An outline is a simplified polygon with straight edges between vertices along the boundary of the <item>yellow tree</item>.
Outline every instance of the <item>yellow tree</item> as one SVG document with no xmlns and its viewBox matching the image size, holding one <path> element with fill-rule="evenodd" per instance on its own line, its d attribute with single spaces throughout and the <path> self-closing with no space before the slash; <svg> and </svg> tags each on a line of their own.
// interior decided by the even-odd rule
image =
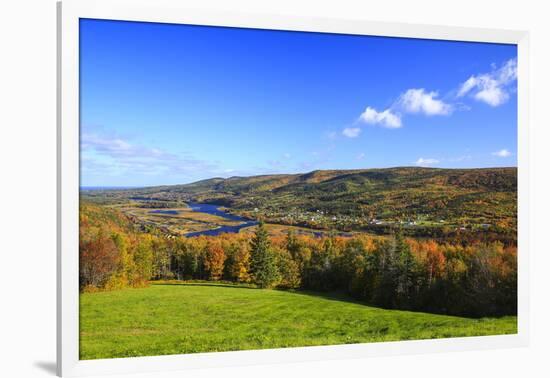
<svg viewBox="0 0 550 378">
<path fill-rule="evenodd" d="M 205 262 L 204 262 L 206 271 L 209 273 L 209 278 L 212 280 L 219 280 L 222 276 L 224 268 L 224 263 L 226 258 L 224 250 L 220 241 L 218 240 L 210 240 L 207 245 L 205 257 Z"/>
</svg>

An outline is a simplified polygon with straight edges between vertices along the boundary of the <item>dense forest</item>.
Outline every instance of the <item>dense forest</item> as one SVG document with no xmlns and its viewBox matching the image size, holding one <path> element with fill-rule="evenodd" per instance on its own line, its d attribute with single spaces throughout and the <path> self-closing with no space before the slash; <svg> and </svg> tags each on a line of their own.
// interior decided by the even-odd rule
<svg viewBox="0 0 550 378">
<path fill-rule="evenodd" d="M 517 253 L 515 244 L 504 244 L 498 241 L 438 242 L 431 239 L 407 239 L 397 228 L 388 236 L 361 235 L 352 237 L 327 236 L 315 237 L 290 233 L 280 237 L 269 236 L 263 224 L 259 225 L 254 233 L 223 234 L 215 237 L 205 236 L 190 238 L 168 236 L 152 229 L 147 232 L 139 231 L 129 218 L 115 209 L 82 202 L 80 209 L 80 291 L 111 290 L 126 287 L 146 286 L 150 280 L 223 280 L 249 284 L 257 287 L 296 290 L 343 291 L 369 304 L 392 309 L 405 309 L 474 317 L 515 314 L 517 310 Z"/>
</svg>

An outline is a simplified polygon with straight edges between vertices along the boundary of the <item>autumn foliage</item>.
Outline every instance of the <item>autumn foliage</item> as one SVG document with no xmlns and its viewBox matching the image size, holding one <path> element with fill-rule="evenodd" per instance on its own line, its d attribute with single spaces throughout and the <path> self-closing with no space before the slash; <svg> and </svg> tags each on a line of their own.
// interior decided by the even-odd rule
<svg viewBox="0 0 550 378">
<path fill-rule="evenodd" d="M 314 237 L 290 233 L 283 237 L 270 237 L 262 225 L 255 234 L 224 234 L 215 237 L 201 236 L 192 238 L 164 236 L 158 232 L 142 233 L 134 230 L 130 221 L 114 210 L 97 206 L 81 206 L 80 249 L 80 276 L 81 290 L 114 289 L 127 286 L 143 286 L 150 280 L 176 279 L 181 280 L 220 280 L 248 283 L 267 288 L 304 289 L 319 291 L 344 291 L 366 303 L 387 308 L 415 310 L 466 316 L 490 316 L 517 313 L 517 248 L 513 245 L 505 245 L 499 242 L 443 243 L 432 240 L 404 238 L 399 232 L 389 236 Z"/>
<path fill-rule="evenodd" d="M 205 269 L 208 273 L 208 278 L 211 280 L 221 280 L 224 270 L 224 263 L 226 259 L 226 255 L 224 249 L 220 240 L 215 239 L 213 240 L 209 240 L 206 247 L 204 257 L 204 265 Z"/>
</svg>

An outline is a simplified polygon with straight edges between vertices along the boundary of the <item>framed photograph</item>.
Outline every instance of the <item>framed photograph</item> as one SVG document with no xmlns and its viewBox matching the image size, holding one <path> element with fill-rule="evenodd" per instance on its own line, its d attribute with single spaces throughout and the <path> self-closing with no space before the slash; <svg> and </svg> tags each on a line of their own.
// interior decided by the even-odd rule
<svg viewBox="0 0 550 378">
<path fill-rule="evenodd" d="M 69 376 L 269 363 L 521 346 L 528 342 L 528 157 L 527 134 L 528 36 L 526 32 L 238 13 L 184 9 L 177 1 L 81 1 L 58 3 L 58 79 L 58 375 Z"/>
</svg>

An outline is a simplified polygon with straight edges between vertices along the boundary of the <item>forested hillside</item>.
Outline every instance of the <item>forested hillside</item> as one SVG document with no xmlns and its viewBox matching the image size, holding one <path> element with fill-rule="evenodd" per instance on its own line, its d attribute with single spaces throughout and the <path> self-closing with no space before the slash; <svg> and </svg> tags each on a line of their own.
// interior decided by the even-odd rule
<svg viewBox="0 0 550 378">
<path fill-rule="evenodd" d="M 370 231 L 387 233 L 388 226 L 399 225 L 409 229 L 409 235 L 432 236 L 464 229 L 492 231 L 514 240 L 517 228 L 517 168 L 447 169 L 402 167 L 383 169 L 314 171 L 306 174 L 268 175 L 247 177 L 215 178 L 184 185 L 166 186 L 127 190 L 83 192 L 84 198 L 103 203 L 113 203 L 135 199 L 143 199 L 167 206 L 187 201 L 216 203 L 229 207 L 232 212 L 254 219 L 261 218 L 267 222 L 323 229 Z"/>
</svg>

